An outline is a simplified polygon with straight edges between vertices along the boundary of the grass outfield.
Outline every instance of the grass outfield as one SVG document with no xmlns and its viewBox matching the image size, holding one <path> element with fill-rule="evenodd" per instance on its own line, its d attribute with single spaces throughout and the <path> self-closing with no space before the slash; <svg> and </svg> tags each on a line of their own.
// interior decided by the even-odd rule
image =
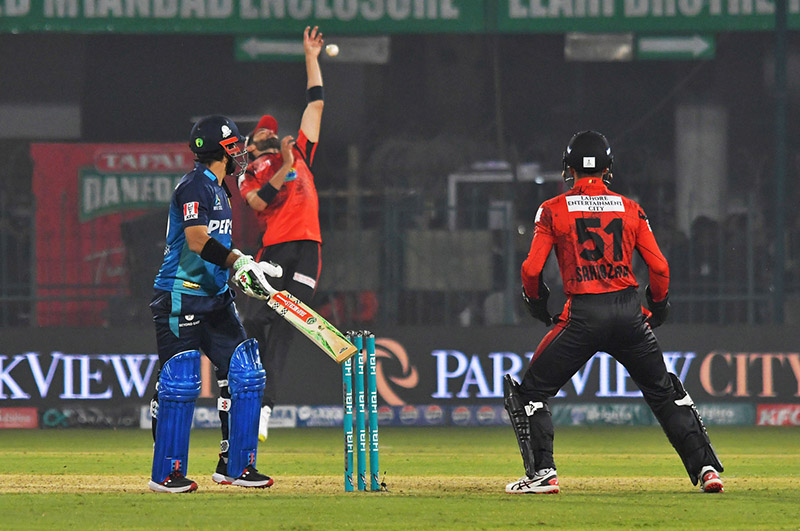
<svg viewBox="0 0 800 531">
<path fill-rule="evenodd" d="M 0 529 L 204 528 L 211 529 L 273 528 L 277 529 L 400 528 L 434 529 L 517 528 L 533 525 L 574 529 L 626 528 L 739 529 L 800 529 L 800 428 L 711 427 L 711 436 L 725 466 L 725 494 L 703 495 L 690 482 L 676 454 L 658 427 L 615 427 L 557 428 L 555 446 L 562 492 L 558 495 L 506 496 L 503 486 L 523 474 L 521 462 L 511 427 L 501 428 L 381 428 L 381 467 L 389 491 L 344 494 L 342 486 L 343 455 L 340 429 L 271 430 L 269 441 L 259 452 L 259 469 L 276 479 L 274 487 L 264 490 L 217 486 L 209 479 L 217 461 L 218 430 L 193 431 L 188 475 L 200 485 L 197 493 L 186 495 L 154 494 L 147 489 L 152 457 L 152 440 L 145 430 L 0 430 Z"/>
</svg>

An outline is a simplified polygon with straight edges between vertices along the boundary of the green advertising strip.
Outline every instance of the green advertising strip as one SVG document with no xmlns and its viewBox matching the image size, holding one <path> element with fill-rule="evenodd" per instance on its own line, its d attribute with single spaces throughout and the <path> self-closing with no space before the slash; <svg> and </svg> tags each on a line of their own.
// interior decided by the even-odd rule
<svg viewBox="0 0 800 531">
<path fill-rule="evenodd" d="M 656 32 L 675 31 L 688 32 L 699 31 L 704 32 L 769 30 L 774 28 L 775 6 L 773 0 L 499 0 L 497 30 L 502 33 L 559 32 Z M 788 24 L 790 28 L 800 28 L 800 0 L 787 0 L 789 13 Z"/>
<path fill-rule="evenodd" d="M 552 419 L 555 425 L 596 425 L 600 424 L 621 425 L 651 425 L 657 422 L 646 404 L 640 403 L 625 403 L 603 404 L 598 403 L 570 404 L 551 404 Z"/>
<path fill-rule="evenodd" d="M 697 408 L 706 426 L 719 425 L 755 425 L 756 417 L 756 405 L 753 403 L 707 403 L 705 404 L 698 404 Z"/>
<path fill-rule="evenodd" d="M 85 169 L 80 171 L 79 178 L 79 195 L 80 209 L 79 220 L 86 221 L 104 215 L 132 209 L 161 207 L 169 204 L 172 192 L 183 175 L 143 174 L 131 174 L 119 175 L 99 174 L 95 169 Z"/>
<path fill-rule="evenodd" d="M 186 33 L 278 35 L 295 35 L 307 25 L 318 25 L 331 35 L 395 34 L 402 33 L 494 33 L 629 32 L 711 32 L 773 29 L 775 5 L 773 0 L 5 0 L 0 3 L 0 32 L 56 31 L 61 32 Z M 789 12 L 788 25 L 790 29 L 800 28 L 800 0 L 787 0 Z"/>
<path fill-rule="evenodd" d="M 485 29 L 484 2 L 480 0 L 6 0 L 0 3 L 0 32 L 53 31 L 77 32 L 163 33 L 255 34 L 262 35 L 297 35 L 306 25 L 319 25 L 327 35 L 362 34 L 481 32 Z"/>
<path fill-rule="evenodd" d="M 554 425 L 656 425 L 657 421 L 647 405 L 641 402 L 630 403 L 584 403 L 550 404 Z M 752 403 L 709 403 L 697 405 L 698 410 L 706 426 L 723 425 L 754 425 L 756 417 L 756 406 Z"/>
</svg>

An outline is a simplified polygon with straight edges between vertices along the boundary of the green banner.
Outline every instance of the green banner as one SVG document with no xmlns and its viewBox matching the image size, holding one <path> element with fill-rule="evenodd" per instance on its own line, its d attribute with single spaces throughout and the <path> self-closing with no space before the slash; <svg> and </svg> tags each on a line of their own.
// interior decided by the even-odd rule
<svg viewBox="0 0 800 531">
<path fill-rule="evenodd" d="M 164 33 L 254 34 L 261 35 L 297 35 L 308 25 L 319 25 L 326 35 L 363 34 L 484 32 L 484 2 L 480 0 L 4 0 L 0 5 L 0 32 L 52 31 L 75 32 Z"/>
<path fill-rule="evenodd" d="M 125 210 L 142 209 L 165 206 L 169 205 L 172 192 L 183 174 L 137 174 L 111 175 L 98 173 L 94 168 L 84 168 L 79 171 L 80 221 L 87 221 L 96 217 Z"/>
<path fill-rule="evenodd" d="M 698 404 L 697 408 L 703 420 L 705 425 L 754 425 L 756 418 L 756 407 L 754 403 L 708 403 L 706 404 Z"/>
<path fill-rule="evenodd" d="M 774 28 L 775 8 L 773 0 L 499 0 L 497 30 L 502 33 L 587 32 L 668 32 L 769 30 Z M 800 28 L 800 0 L 787 0 L 789 13 L 788 24 L 790 28 Z"/>
<path fill-rule="evenodd" d="M 768 30 L 774 28 L 775 0 L 2 0 L 0 4 L 0 32 L 56 31 L 60 32 L 181 33 L 276 35 L 295 35 L 307 25 L 319 25 L 327 35 L 347 35 L 417 33 L 468 33 L 655 32 L 704 32 Z M 800 29 L 800 0 L 788 0 L 788 28 Z"/>
<path fill-rule="evenodd" d="M 630 403 L 615 403 L 609 404 L 596 402 L 580 404 L 572 403 L 560 404 L 551 402 L 550 406 L 554 425 L 655 425 L 657 421 L 649 408 L 643 400 Z M 755 405 L 751 403 L 709 403 L 696 406 L 706 425 L 754 425 L 756 416 Z"/>
<path fill-rule="evenodd" d="M 601 424 L 624 425 L 651 425 L 655 423 L 655 419 L 647 405 L 643 401 L 635 403 L 625 403 L 607 404 L 603 403 L 571 404 L 550 404 L 553 422 L 557 425 L 594 425 Z"/>
</svg>

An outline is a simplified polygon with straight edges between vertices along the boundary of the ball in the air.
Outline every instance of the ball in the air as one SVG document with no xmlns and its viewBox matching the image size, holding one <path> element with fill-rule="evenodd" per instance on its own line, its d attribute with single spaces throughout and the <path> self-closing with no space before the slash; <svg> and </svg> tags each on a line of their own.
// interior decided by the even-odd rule
<svg viewBox="0 0 800 531">
<path fill-rule="evenodd" d="M 326 46 L 326 52 L 329 56 L 333 57 L 337 56 L 339 52 L 339 48 L 338 45 L 334 44 L 330 44 Z"/>
</svg>

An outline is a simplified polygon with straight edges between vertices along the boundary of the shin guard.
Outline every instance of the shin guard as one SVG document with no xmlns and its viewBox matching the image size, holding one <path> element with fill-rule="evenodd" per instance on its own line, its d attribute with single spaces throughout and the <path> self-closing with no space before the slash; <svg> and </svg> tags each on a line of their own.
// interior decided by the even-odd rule
<svg viewBox="0 0 800 531">
<path fill-rule="evenodd" d="M 155 434 L 154 454 L 151 478 L 155 483 L 161 483 L 175 470 L 180 471 L 185 477 L 187 468 L 188 458 L 189 438 L 196 398 L 199 396 L 201 387 L 200 370 L 200 352 L 196 350 L 180 352 L 168 360 L 161 369 L 158 382 L 157 392 L 158 400 L 152 412 L 157 419 Z"/>
<path fill-rule="evenodd" d="M 679 455 L 693 484 L 697 485 L 702 467 L 710 464 L 719 472 L 723 472 L 723 467 L 713 448 L 701 417 L 692 399 L 676 375 L 668 373 L 674 389 L 672 396 L 665 402 L 653 403 L 648 399 L 649 404 L 669 440 Z"/>
<path fill-rule="evenodd" d="M 508 374 L 504 376 L 504 405 L 509 417 L 515 432 L 527 476 L 531 478 L 535 476 L 536 467 L 533 442 L 531 438 L 531 427 L 527 412 L 518 391 L 518 383 Z"/>
<path fill-rule="evenodd" d="M 696 423 L 696 428 L 701 434 L 705 444 L 702 449 L 703 461 L 699 467 L 694 464 L 688 456 L 685 459 L 683 454 L 681 454 L 682 460 L 693 483 L 696 485 L 699 480 L 700 472 L 703 466 L 709 465 L 714 466 L 717 472 L 723 472 L 724 468 L 715 451 L 712 445 L 703 421 L 692 399 L 677 376 L 672 373 L 668 373 L 678 396 L 674 402 L 676 405 L 689 408 L 693 416 Z"/>
<path fill-rule="evenodd" d="M 228 383 L 231 396 L 231 405 L 229 415 L 229 454 L 227 466 L 227 476 L 238 478 L 249 464 L 255 467 L 258 441 L 258 431 L 261 402 L 266 380 L 266 375 L 260 360 L 257 341 L 251 338 L 243 342 L 235 349 L 231 359 L 228 375 Z"/>
</svg>

